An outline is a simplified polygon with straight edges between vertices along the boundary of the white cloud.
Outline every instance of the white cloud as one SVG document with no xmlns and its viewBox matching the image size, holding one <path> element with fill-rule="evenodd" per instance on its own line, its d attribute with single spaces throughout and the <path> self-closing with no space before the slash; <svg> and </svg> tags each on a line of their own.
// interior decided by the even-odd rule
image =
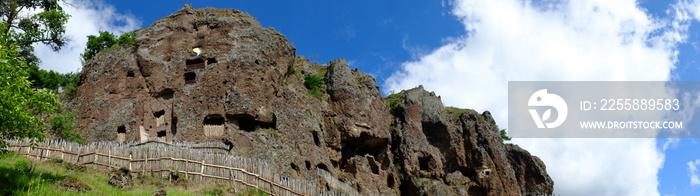
<svg viewBox="0 0 700 196">
<path fill-rule="evenodd" d="M 700 185 L 700 177 L 698 177 L 697 170 L 698 165 L 700 165 L 700 159 L 697 159 L 699 160 L 689 162 L 687 163 L 689 172 L 690 182 L 691 186 L 693 186 Z"/>
<path fill-rule="evenodd" d="M 67 2 L 63 2 L 62 6 L 67 13 L 71 15 L 66 25 L 66 36 L 72 39 L 59 52 L 55 52 L 45 45 L 35 45 L 35 53 L 43 62 L 39 65 L 43 69 L 50 69 L 62 73 L 75 72 L 80 70 L 82 66 L 80 54 L 84 51 L 87 40 L 87 35 L 96 35 L 101 31 L 106 31 L 118 34 L 134 30 L 141 27 L 141 22 L 130 15 L 118 13 L 116 9 L 112 6 L 99 1 L 81 0 L 68 0 Z"/>
<path fill-rule="evenodd" d="M 671 19 L 653 18 L 633 0 L 610 1 L 606 0 L 582 0 L 537 2 L 513 0 L 459 0 L 454 2 L 453 14 L 464 24 L 467 34 L 423 56 L 416 61 L 403 63 L 401 70 L 393 74 L 384 85 L 386 91 L 406 89 L 421 85 L 441 96 L 446 105 L 473 108 L 479 111 L 489 109 L 502 127 L 507 126 L 507 81 L 662 81 L 671 79 L 678 53 L 677 46 L 685 41 L 690 18 L 689 3 L 670 4 Z M 657 149 L 655 139 L 514 139 L 519 144 L 546 163 L 548 172 L 555 182 L 555 195 L 659 195 L 657 174 L 664 162 L 664 154 Z"/>
</svg>

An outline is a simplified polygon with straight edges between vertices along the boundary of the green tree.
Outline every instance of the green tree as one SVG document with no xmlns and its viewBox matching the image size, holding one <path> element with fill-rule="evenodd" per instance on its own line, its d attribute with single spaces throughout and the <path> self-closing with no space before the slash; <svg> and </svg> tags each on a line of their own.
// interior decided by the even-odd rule
<svg viewBox="0 0 700 196">
<path fill-rule="evenodd" d="M 512 138 L 507 135 L 507 131 L 505 129 L 501 129 L 500 132 L 501 138 L 506 141 L 510 141 Z"/>
<path fill-rule="evenodd" d="M 29 80 L 34 88 L 47 88 L 55 91 L 59 88 L 60 84 L 65 82 L 61 80 L 62 75 L 52 71 L 41 70 L 37 65 L 40 61 L 34 54 L 34 49 L 33 44 L 38 43 L 46 44 L 56 51 L 65 45 L 68 40 L 65 36 L 65 24 L 70 16 L 64 12 L 62 8 L 59 4 L 60 0 L 4 0 L 0 2 L 0 26 L 4 30 L 0 31 L 6 43 L 15 45 L 20 56 L 24 57 L 26 63 L 29 70 Z"/>
<path fill-rule="evenodd" d="M 50 119 L 51 129 L 54 134 L 67 141 L 74 142 L 82 144 L 86 144 L 85 143 L 82 137 L 79 133 L 74 131 L 78 127 L 76 123 L 75 114 L 69 111 L 64 109 L 62 112 Z"/>
<path fill-rule="evenodd" d="M 87 36 L 88 38 L 87 46 L 83 54 L 81 55 L 84 61 L 86 61 L 90 59 L 102 51 L 116 45 L 131 44 L 134 40 L 134 32 L 130 32 L 122 34 L 117 38 L 114 34 L 104 31 L 100 31 L 99 36 L 91 35 Z"/>
<path fill-rule="evenodd" d="M 6 146 L 5 139 L 21 139 L 28 138 L 32 141 L 41 140 L 45 138 L 44 132 L 46 127 L 45 120 L 41 117 L 50 114 L 59 109 L 60 105 L 58 101 L 58 96 L 47 89 L 36 89 L 31 87 L 31 83 L 27 78 L 29 77 L 28 66 L 23 57 L 19 56 L 17 47 L 10 40 L 9 44 L 5 35 L 0 34 L 0 97 L 3 97 L 0 101 L 0 148 Z"/>
<path fill-rule="evenodd" d="M 70 16 L 64 12 L 62 8 L 59 4 L 59 0 L 4 0 L 0 2 L 0 18 L 2 18 L 0 26 L 4 27 L 0 33 L 4 35 L 5 42 L 11 44 L 18 46 L 19 55 L 25 57 L 25 61 L 29 64 L 36 64 L 40 61 L 33 53 L 34 49 L 32 44 L 37 43 L 42 43 L 50 46 L 54 51 L 58 51 L 69 40 L 64 36 L 65 30 L 65 24 Z"/>
<path fill-rule="evenodd" d="M 68 73 L 62 75 L 63 77 L 63 81 L 62 85 L 64 92 L 64 98 L 71 99 L 75 98 L 78 88 L 80 84 L 80 78 L 81 74 L 79 73 Z"/>
<path fill-rule="evenodd" d="M 32 87 L 37 88 L 45 88 L 56 91 L 60 87 L 66 82 L 63 75 L 59 73 L 49 70 L 49 71 L 41 69 L 36 65 L 29 65 L 29 75 L 30 73 L 29 79 L 32 83 Z"/>
</svg>

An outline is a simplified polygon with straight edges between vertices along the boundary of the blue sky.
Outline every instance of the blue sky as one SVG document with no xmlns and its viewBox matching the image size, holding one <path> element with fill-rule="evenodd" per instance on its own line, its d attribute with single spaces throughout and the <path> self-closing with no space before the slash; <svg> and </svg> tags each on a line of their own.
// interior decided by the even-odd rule
<svg viewBox="0 0 700 196">
<path fill-rule="evenodd" d="M 441 96 L 446 105 L 492 111 L 500 127 L 507 125 L 506 81 L 529 80 L 667 80 L 700 81 L 700 23 L 700 2 L 687 0 L 679 1 L 618 1 L 592 0 L 582 1 L 455 0 L 451 1 L 279 1 L 201 1 L 193 3 L 194 8 L 209 7 L 239 9 L 256 17 L 264 27 L 273 27 L 283 34 L 296 46 L 297 54 L 322 64 L 337 58 L 346 58 L 352 67 L 374 76 L 384 93 L 422 85 Z M 518 139 L 512 140 L 544 160 L 555 183 L 555 193 L 563 195 L 700 195 L 700 181 L 696 169 L 700 163 L 699 141 L 695 139 Z M 39 45 L 36 49 L 43 61 L 42 67 L 63 72 L 77 71 L 80 67 L 79 53 L 84 49 L 85 35 L 95 34 L 99 31 L 123 32 L 150 26 L 153 22 L 180 9 L 188 1 L 105 1 L 71 0 L 73 6 L 65 8 L 74 16 L 67 27 L 74 41 L 57 54 Z"/>
<path fill-rule="evenodd" d="M 218 1 L 216 2 L 198 2 L 192 3 L 195 8 L 208 7 L 239 9 L 254 16 L 266 27 L 273 27 L 287 37 L 297 47 L 297 55 L 303 55 L 309 59 L 323 64 L 338 58 L 345 58 L 355 67 L 377 76 L 380 80 L 396 70 L 402 62 L 411 60 L 414 52 L 426 52 L 441 45 L 443 39 L 462 35 L 464 31 L 462 26 L 450 12 L 450 8 L 439 2 L 418 1 L 402 2 L 383 1 L 378 3 L 374 1 L 289 1 L 275 2 L 275 7 L 257 1 L 229 2 Z M 156 20 L 179 10 L 187 1 L 170 1 L 166 4 L 156 1 L 115 1 L 114 6 L 119 10 L 132 14 L 146 26 Z"/>
</svg>

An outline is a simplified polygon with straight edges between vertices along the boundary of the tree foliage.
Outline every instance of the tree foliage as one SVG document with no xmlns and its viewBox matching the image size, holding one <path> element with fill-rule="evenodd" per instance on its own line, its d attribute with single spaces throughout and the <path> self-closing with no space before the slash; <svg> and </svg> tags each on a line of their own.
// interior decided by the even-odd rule
<svg viewBox="0 0 700 196">
<path fill-rule="evenodd" d="M 507 135 L 507 131 L 505 129 L 501 129 L 500 132 L 501 138 L 506 141 L 510 141 L 512 138 Z"/>
<path fill-rule="evenodd" d="M 134 42 L 134 32 L 125 33 L 117 37 L 113 34 L 105 31 L 100 31 L 99 36 L 91 35 L 87 36 L 88 38 L 87 46 L 82 56 L 83 60 L 86 61 L 90 59 L 102 51 L 116 45 L 130 44 Z"/>
<path fill-rule="evenodd" d="M 66 110 L 64 110 L 59 114 L 50 119 L 51 129 L 54 133 L 54 134 L 58 136 L 66 141 L 79 143 L 84 145 L 85 143 L 82 137 L 79 133 L 74 131 L 78 127 L 76 123 L 75 114 Z"/>
<path fill-rule="evenodd" d="M 63 74 L 50 70 L 45 70 L 41 69 L 36 65 L 28 65 L 29 78 L 27 79 L 32 83 L 32 87 L 38 89 L 45 88 L 50 90 L 54 92 L 59 92 L 60 88 L 65 96 L 63 98 L 69 99 L 73 99 L 75 97 L 79 83 L 80 77 L 80 73 L 69 73 Z"/>
<path fill-rule="evenodd" d="M 0 18 L 2 18 L 0 24 L 3 28 L 1 32 L 4 36 L 5 42 L 10 43 L 17 46 L 20 56 L 24 56 L 28 64 L 36 64 L 40 61 L 33 53 L 34 49 L 32 44 L 37 43 L 42 43 L 50 46 L 54 51 L 58 51 L 68 40 L 64 35 L 66 30 L 65 24 L 70 16 L 65 12 L 59 4 L 59 0 L 4 0 L 0 2 Z"/>
<path fill-rule="evenodd" d="M 38 89 L 32 88 L 31 83 L 28 79 L 29 75 L 26 63 L 24 57 L 18 56 L 17 47 L 11 42 L 8 43 L 5 36 L 0 35 L 0 67 L 0 97 L 3 97 L 0 101 L 0 147 L 5 147 L 4 139 L 18 138 L 17 139 L 29 138 L 33 141 L 45 138 L 44 134 L 46 125 L 45 120 L 41 117 L 52 113 L 60 108 L 60 104 L 58 101 L 58 96 L 47 89 Z"/>
</svg>

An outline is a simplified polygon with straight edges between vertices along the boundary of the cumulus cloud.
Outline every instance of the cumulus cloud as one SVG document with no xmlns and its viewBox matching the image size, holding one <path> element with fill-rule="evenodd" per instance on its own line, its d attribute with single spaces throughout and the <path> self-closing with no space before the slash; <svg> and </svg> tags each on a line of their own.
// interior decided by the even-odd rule
<svg viewBox="0 0 700 196">
<path fill-rule="evenodd" d="M 71 40 L 58 52 L 54 52 L 49 47 L 39 44 L 35 45 L 35 54 L 40 58 L 42 62 L 39 66 L 43 69 L 53 70 L 62 73 L 75 72 L 80 70 L 82 66 L 80 54 L 84 51 L 87 40 L 87 35 L 95 35 L 102 31 L 106 31 L 117 34 L 134 30 L 141 27 L 141 22 L 131 15 L 118 13 L 116 9 L 112 6 L 99 1 L 81 0 L 69 0 L 62 3 L 62 6 L 67 13 L 71 15 L 66 25 L 66 36 Z"/>
<path fill-rule="evenodd" d="M 691 2 L 680 2 L 669 6 L 669 19 L 659 19 L 651 16 L 633 0 L 614 1 L 598 0 L 545 1 L 495 0 L 490 1 L 472 0 L 458 0 L 453 3 L 453 14 L 463 23 L 467 34 L 450 42 L 415 61 L 403 63 L 402 69 L 387 79 L 384 85 L 386 91 L 406 89 L 420 85 L 441 95 L 446 105 L 471 108 L 478 110 L 490 110 L 501 127 L 507 126 L 507 81 L 664 81 L 672 78 L 671 71 L 675 68 L 678 52 L 677 46 L 685 41 L 687 30 L 693 15 Z M 657 174 L 664 162 L 664 154 L 656 148 L 656 139 L 514 139 L 513 141 L 538 156 L 546 163 L 548 172 L 555 182 L 555 195 L 659 195 Z"/>
<path fill-rule="evenodd" d="M 700 177 L 698 177 L 697 170 L 698 165 L 700 165 L 700 159 L 693 161 L 687 163 L 689 172 L 690 182 L 691 186 L 693 186 L 700 185 Z"/>
</svg>

